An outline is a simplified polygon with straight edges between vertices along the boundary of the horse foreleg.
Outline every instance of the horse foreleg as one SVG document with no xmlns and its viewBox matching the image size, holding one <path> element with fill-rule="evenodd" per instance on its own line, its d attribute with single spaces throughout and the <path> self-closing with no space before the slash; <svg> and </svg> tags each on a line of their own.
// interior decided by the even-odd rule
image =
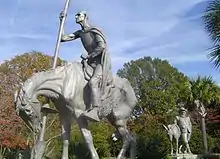
<svg viewBox="0 0 220 159">
<path fill-rule="evenodd" d="M 66 120 L 62 119 L 64 120 L 61 120 L 61 127 L 62 137 L 61 135 L 63 143 L 62 155 L 61 159 L 68 159 L 68 151 L 70 136 L 71 125 L 70 121 Z"/>
<path fill-rule="evenodd" d="M 179 153 L 179 140 L 180 139 L 176 138 L 176 155 L 180 154 Z"/>
<path fill-rule="evenodd" d="M 172 145 L 173 141 L 173 135 L 171 134 L 169 134 L 170 147 L 171 148 L 170 152 L 171 150 L 170 154 L 173 155 L 173 143 Z"/>
<path fill-rule="evenodd" d="M 170 140 L 171 151 L 171 155 L 173 155 L 173 146 L 172 142 L 174 141 Z"/>
<path fill-rule="evenodd" d="M 92 159 L 99 159 L 98 153 L 97 152 L 94 146 L 93 139 L 91 132 L 88 128 L 88 125 L 86 120 L 82 118 L 79 118 L 77 121 L 78 124 L 83 137 L 86 145 L 90 152 L 91 156 Z"/>
</svg>

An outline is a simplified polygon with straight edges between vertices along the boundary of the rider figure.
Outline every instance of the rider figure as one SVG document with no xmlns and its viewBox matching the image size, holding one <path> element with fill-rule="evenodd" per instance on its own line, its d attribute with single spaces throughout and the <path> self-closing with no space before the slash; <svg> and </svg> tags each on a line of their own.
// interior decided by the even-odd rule
<svg viewBox="0 0 220 159">
<path fill-rule="evenodd" d="M 100 84 L 104 84 L 103 83 L 104 80 L 108 80 L 104 76 L 110 76 L 104 74 L 109 74 L 110 70 L 111 70 L 110 61 L 107 55 L 106 51 L 107 47 L 105 38 L 103 34 L 99 29 L 95 27 L 91 27 L 88 22 L 88 16 L 85 10 L 80 12 L 78 12 L 75 16 L 76 23 L 80 24 L 81 28 L 80 30 L 75 31 L 75 32 L 68 35 L 65 35 L 63 30 L 63 32 L 61 40 L 61 42 L 71 41 L 80 38 L 83 45 L 85 49 L 88 54 L 85 54 L 85 53 L 81 55 L 82 60 L 87 60 L 87 62 L 93 69 L 93 74 L 90 80 L 89 81 L 89 85 L 91 89 L 91 101 L 92 109 L 90 109 L 84 114 L 87 116 L 91 116 L 91 113 L 93 113 L 95 109 L 97 115 L 97 108 L 100 107 L 101 103 L 101 99 Z M 60 21 L 65 16 L 63 12 L 61 12 L 60 15 Z M 107 64 L 109 66 L 106 66 L 106 62 Z M 104 67 L 105 69 L 102 68 Z"/>
<path fill-rule="evenodd" d="M 191 151 L 188 143 L 190 139 L 191 136 L 192 126 L 190 119 L 190 118 L 191 117 L 187 116 L 186 112 L 187 114 L 187 109 L 182 106 L 184 105 L 181 105 L 179 112 L 179 116 L 176 116 L 174 120 L 175 124 L 176 122 L 179 127 L 181 132 L 181 134 L 183 141 L 188 141 L 184 144 L 186 144 L 186 147 L 189 153 L 191 153 Z"/>
</svg>

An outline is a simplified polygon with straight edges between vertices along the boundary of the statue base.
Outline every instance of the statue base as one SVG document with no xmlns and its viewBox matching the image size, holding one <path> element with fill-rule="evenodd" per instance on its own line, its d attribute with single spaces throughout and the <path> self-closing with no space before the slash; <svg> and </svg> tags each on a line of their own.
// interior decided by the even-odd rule
<svg viewBox="0 0 220 159">
<path fill-rule="evenodd" d="M 168 156 L 172 159 L 202 159 L 203 157 L 203 155 L 191 154 L 180 154 L 176 155 L 173 155 L 171 156 L 172 155 Z"/>
</svg>

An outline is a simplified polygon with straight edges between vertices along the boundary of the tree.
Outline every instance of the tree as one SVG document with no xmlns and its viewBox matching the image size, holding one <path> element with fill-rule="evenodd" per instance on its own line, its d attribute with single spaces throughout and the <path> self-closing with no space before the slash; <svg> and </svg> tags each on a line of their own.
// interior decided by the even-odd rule
<svg viewBox="0 0 220 159">
<path fill-rule="evenodd" d="M 215 83 L 212 79 L 211 77 L 203 77 L 198 76 L 197 79 L 193 80 L 193 79 L 190 80 L 191 86 L 191 90 L 193 102 L 196 101 L 197 108 L 194 110 L 198 111 L 201 121 L 201 127 L 202 135 L 203 139 L 204 153 L 207 153 L 208 147 L 206 137 L 206 136 L 205 116 L 207 120 L 208 119 L 210 125 L 214 126 L 217 123 L 210 121 L 210 118 L 215 119 L 219 118 L 213 113 L 215 112 L 208 110 L 209 114 L 206 117 L 207 109 L 213 108 L 216 109 L 216 108 L 220 103 L 220 89 Z M 209 132 L 214 132 L 211 130 L 212 128 L 213 127 L 209 127 Z M 192 106 L 191 110 L 193 108 Z M 215 137 L 217 136 L 212 136 Z"/>
<path fill-rule="evenodd" d="M 116 148 L 114 147 L 112 147 L 113 142 L 110 138 L 113 132 L 114 132 L 114 128 L 107 122 L 103 121 L 104 122 L 97 123 L 93 123 L 89 122 L 89 129 L 90 129 L 93 136 L 94 145 L 97 151 L 97 152 L 101 158 L 106 157 L 111 157 L 112 150 Z M 70 149 L 70 154 L 69 154 L 71 157 L 79 159 L 84 158 L 90 158 L 90 155 L 88 149 L 85 144 L 82 136 L 78 127 L 79 126 L 74 125 L 73 128 L 71 135 Z"/>
<path fill-rule="evenodd" d="M 178 102 L 184 102 L 192 112 L 190 110 L 190 114 L 196 114 L 194 104 L 194 100 L 198 99 L 204 102 L 209 108 L 218 108 L 219 102 L 219 89 L 211 77 L 199 77 L 196 79 L 190 79 L 173 67 L 166 61 L 163 61 L 157 58 L 153 59 L 149 57 L 145 57 L 125 64 L 123 68 L 119 70 L 117 74 L 122 77 L 127 78 L 135 89 L 136 94 L 138 97 L 138 105 L 144 108 L 147 110 L 142 116 L 129 123 L 129 127 L 136 133 L 138 145 L 139 158 L 163 158 L 169 153 L 168 148 L 168 140 L 162 126 L 165 123 L 170 123 L 177 112 L 176 110 Z M 191 142 L 193 146 L 193 150 L 199 153 L 202 149 L 202 143 L 199 148 L 194 145 L 201 143 L 201 133 L 198 129 L 197 122 L 195 126 L 195 131 Z M 207 135 L 210 148 L 214 148 L 218 147 L 214 141 L 212 134 Z"/>
<path fill-rule="evenodd" d="M 219 68 L 220 64 L 220 28 L 220 0 L 212 0 L 208 5 L 204 15 L 203 18 L 205 26 L 205 28 L 207 31 L 210 37 L 213 42 L 213 46 L 211 52 L 209 53 L 209 57 L 210 59 L 213 63 L 216 68 Z"/>
<path fill-rule="evenodd" d="M 15 114 L 14 105 L 14 98 L 13 100 L 15 90 L 19 87 L 21 82 L 23 82 L 35 72 L 40 71 L 46 70 L 52 67 L 53 58 L 42 53 L 33 51 L 29 53 L 25 53 L 19 56 L 15 56 L 13 59 L 6 61 L 0 65 L 0 108 L 1 109 L 0 116 L 0 124 L 1 122 L 0 131 L 0 146 L 9 148 L 14 149 L 18 148 L 19 149 L 24 149 L 27 145 L 25 138 L 27 134 L 28 136 L 27 130 L 24 126 L 22 120 Z M 58 58 L 58 65 L 60 65 L 62 61 Z"/>
<path fill-rule="evenodd" d="M 165 157 L 169 154 L 168 150 L 170 146 L 169 141 L 167 135 L 164 130 L 162 124 L 164 120 L 164 116 L 157 115 L 153 115 L 145 113 L 140 117 L 133 121 L 129 124 L 130 128 L 135 134 L 137 141 L 137 154 L 138 159 L 155 158 L 167 158 Z"/>
<path fill-rule="evenodd" d="M 205 76 L 205 77 L 198 76 L 196 79 L 191 79 L 190 81 L 191 87 L 191 91 L 193 99 L 193 101 L 196 100 L 200 100 L 205 106 L 210 107 L 217 107 L 220 101 L 220 89 L 215 82 L 216 81 L 213 81 L 212 77 L 208 76 L 210 77 Z"/>
<path fill-rule="evenodd" d="M 166 114 L 176 108 L 176 104 L 181 100 L 183 101 L 188 100 L 190 93 L 190 84 L 186 76 L 175 68 L 170 65 L 167 61 L 158 59 L 159 58 L 153 59 L 150 57 L 145 57 L 134 61 L 132 61 L 124 64 L 124 67 L 117 72 L 118 75 L 128 79 L 135 90 L 137 96 L 139 101 L 138 105 L 148 110 L 152 114 Z"/>
</svg>

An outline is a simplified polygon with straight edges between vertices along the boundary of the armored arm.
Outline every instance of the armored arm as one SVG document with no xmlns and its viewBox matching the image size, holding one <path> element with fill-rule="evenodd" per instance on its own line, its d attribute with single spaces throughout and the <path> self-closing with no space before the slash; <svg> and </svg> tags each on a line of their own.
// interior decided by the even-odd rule
<svg viewBox="0 0 220 159">
<path fill-rule="evenodd" d="M 64 30 L 63 28 L 60 42 L 64 42 L 74 40 L 78 38 L 79 38 L 80 34 L 80 30 L 77 31 L 68 35 L 65 35 Z M 62 11 L 59 16 L 60 22 L 61 23 L 64 17 L 68 16 L 66 15 L 65 15 L 63 11 Z"/>
<path fill-rule="evenodd" d="M 104 39 L 103 40 L 103 36 L 102 38 L 98 33 L 97 35 L 96 33 L 94 41 L 95 40 L 97 42 L 97 46 L 94 50 L 90 55 L 90 57 L 94 58 L 95 57 L 102 53 L 103 53 L 103 51 L 106 47 L 106 43 Z"/>
<path fill-rule="evenodd" d="M 68 35 L 65 35 L 63 31 L 63 33 L 61 37 L 61 42 L 71 41 L 76 39 L 80 37 L 80 30 L 77 31 Z"/>
<path fill-rule="evenodd" d="M 180 117 L 176 116 L 173 121 L 175 125 L 176 124 L 177 125 L 178 124 L 178 120 L 179 118 Z"/>
</svg>

